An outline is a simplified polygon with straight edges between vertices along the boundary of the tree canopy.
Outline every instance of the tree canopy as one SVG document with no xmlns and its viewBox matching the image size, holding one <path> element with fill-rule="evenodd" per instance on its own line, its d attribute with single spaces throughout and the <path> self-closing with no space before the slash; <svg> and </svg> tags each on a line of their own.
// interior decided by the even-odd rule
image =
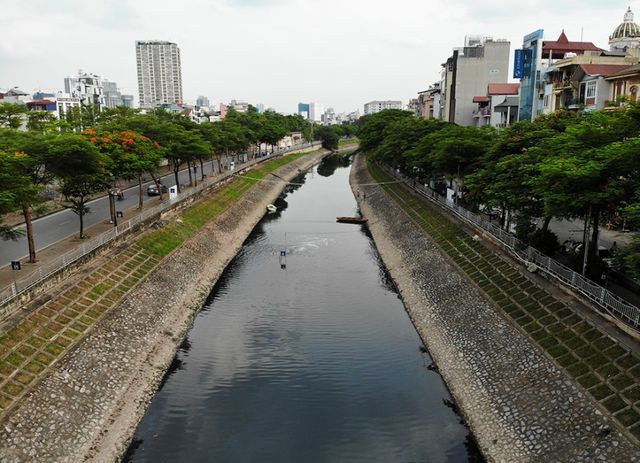
<svg viewBox="0 0 640 463">
<path fill-rule="evenodd" d="M 375 160 L 387 163 L 409 175 L 417 175 L 433 180 L 455 178 L 463 188 L 462 200 L 471 208 L 497 209 L 501 211 L 502 224 L 506 229 L 514 216 L 521 239 L 531 241 L 537 233 L 534 221 L 543 217 L 541 233 L 545 234 L 552 218 L 582 218 L 591 225 L 590 254 L 598 255 L 598 232 L 600 223 L 621 218 L 630 224 L 640 223 L 640 106 L 633 105 L 619 110 L 578 113 L 565 111 L 543 116 L 532 122 L 520 122 L 503 129 L 464 127 L 439 121 L 417 119 L 409 113 L 397 110 L 388 110 L 362 118 L 358 132 L 361 147 Z M 634 252 L 625 254 L 624 261 L 640 275 L 639 258 Z M 553 253 L 553 245 L 545 250 Z"/>
</svg>

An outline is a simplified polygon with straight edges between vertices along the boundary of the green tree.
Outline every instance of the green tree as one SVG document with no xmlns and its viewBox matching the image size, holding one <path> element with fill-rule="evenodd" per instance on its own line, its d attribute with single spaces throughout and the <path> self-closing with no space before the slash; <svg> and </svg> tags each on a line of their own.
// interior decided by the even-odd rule
<svg viewBox="0 0 640 463">
<path fill-rule="evenodd" d="M 334 127 L 332 126 L 319 126 L 315 131 L 315 138 L 321 140 L 323 148 L 331 150 L 337 150 L 339 141 L 339 137 Z"/>
<path fill-rule="evenodd" d="M 545 153 L 538 156 L 541 160 L 532 179 L 536 191 L 544 200 L 545 215 L 560 217 L 585 217 L 585 235 L 588 224 L 592 225 L 589 253 L 598 254 L 599 225 L 604 217 L 617 210 L 621 202 L 631 199 L 640 161 L 637 154 L 639 139 L 635 137 L 637 128 L 628 112 L 619 112 L 609 113 L 600 111 L 582 115 L 575 123 L 568 125 L 565 131 L 544 141 L 531 150 Z"/>
<path fill-rule="evenodd" d="M 0 127 L 3 127 L 13 129 L 17 129 L 21 127 L 25 119 L 25 115 L 27 112 L 27 107 L 21 104 L 7 103 L 0 103 Z"/>
<path fill-rule="evenodd" d="M 620 249 L 615 256 L 620 263 L 625 266 L 627 274 L 634 278 L 640 278 L 640 236 L 635 236 L 630 244 Z"/>
<path fill-rule="evenodd" d="M 385 137 L 385 128 L 392 123 L 400 119 L 406 119 L 415 117 L 411 112 L 399 110 L 385 110 L 375 114 L 362 117 L 359 125 L 358 136 L 360 140 L 360 147 L 363 152 L 371 152 L 381 145 Z"/>
<path fill-rule="evenodd" d="M 61 192 L 69 202 L 70 209 L 78 215 L 80 228 L 79 237 L 84 239 L 84 216 L 91 211 L 87 204 L 92 195 L 107 188 L 109 184 L 109 179 L 107 170 L 108 160 L 98 149 L 82 136 L 74 134 L 62 134 L 49 141 L 48 145 L 53 161 L 51 168 L 61 182 Z"/>
<path fill-rule="evenodd" d="M 34 208 L 40 208 L 44 202 L 43 191 L 45 187 L 53 178 L 50 168 L 52 157 L 48 151 L 45 138 L 40 134 L 33 132 L 23 132 L 10 130 L 0 130 L 0 149 L 8 153 L 12 162 L 8 165 L 10 173 L 18 179 L 14 184 L 20 187 L 13 191 L 15 207 L 22 212 L 25 224 L 29 253 L 29 262 L 36 263 L 36 249 L 32 221 Z"/>
<path fill-rule="evenodd" d="M 5 214 L 10 213 L 20 208 L 20 199 L 32 193 L 33 187 L 28 178 L 21 174 L 21 169 L 16 165 L 21 153 L 0 151 L 0 183 L 3 187 L 0 191 L 0 217 Z M 22 231 L 18 228 L 6 225 L 0 222 L 0 239 L 7 240 L 16 240 L 23 235 Z"/>
<path fill-rule="evenodd" d="M 56 129 L 57 125 L 57 120 L 53 113 L 49 111 L 41 110 L 35 111 L 29 111 L 27 114 L 27 128 L 32 131 L 35 131 L 41 133 L 45 133 L 50 132 Z"/>
</svg>

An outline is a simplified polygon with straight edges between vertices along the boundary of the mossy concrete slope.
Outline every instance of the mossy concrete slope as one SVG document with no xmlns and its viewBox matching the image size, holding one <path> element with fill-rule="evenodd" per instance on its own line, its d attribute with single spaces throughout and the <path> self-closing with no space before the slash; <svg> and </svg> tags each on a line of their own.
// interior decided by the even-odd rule
<svg viewBox="0 0 640 463">
<path fill-rule="evenodd" d="M 404 275 L 405 283 L 399 285 L 413 319 L 487 455 L 497 461 L 589 461 L 600 458 L 610 461 L 637 461 L 638 454 L 640 358 L 543 287 L 525 276 L 521 269 L 472 236 L 463 226 L 448 217 L 434 205 L 397 183 L 360 187 L 367 194 L 361 208 L 369 217 L 373 235 L 393 276 Z M 371 163 L 367 169 L 361 155 L 354 168 L 357 183 L 394 181 Z M 386 242 L 396 253 L 386 251 L 379 242 Z"/>
</svg>

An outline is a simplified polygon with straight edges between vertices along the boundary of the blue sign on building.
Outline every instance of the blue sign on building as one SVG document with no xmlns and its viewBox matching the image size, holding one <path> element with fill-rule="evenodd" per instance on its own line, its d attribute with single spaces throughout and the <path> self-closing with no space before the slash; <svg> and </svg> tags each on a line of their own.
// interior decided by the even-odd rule
<svg viewBox="0 0 640 463">
<path fill-rule="evenodd" d="M 523 49 L 516 49 L 514 59 L 514 68 L 513 77 L 519 79 L 523 77 L 524 71 L 524 56 L 525 54 Z"/>
</svg>

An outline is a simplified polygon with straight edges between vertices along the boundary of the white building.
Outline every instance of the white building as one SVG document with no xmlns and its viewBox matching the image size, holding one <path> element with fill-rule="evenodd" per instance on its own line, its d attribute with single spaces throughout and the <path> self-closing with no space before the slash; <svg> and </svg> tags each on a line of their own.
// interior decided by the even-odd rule
<svg viewBox="0 0 640 463">
<path fill-rule="evenodd" d="M 485 95 L 478 95 L 473 97 L 473 103 L 478 105 L 477 109 L 473 111 L 474 124 L 477 128 L 488 125 L 499 128 L 503 128 L 509 126 L 518 120 L 519 92 L 519 83 L 489 83 L 488 87 Z"/>
<path fill-rule="evenodd" d="M 0 89 L 0 103 L 5 103 L 24 104 L 32 99 L 31 95 L 21 90 L 17 87 L 15 87 L 5 90 Z"/>
<path fill-rule="evenodd" d="M 245 101 L 236 100 L 232 100 L 227 106 L 228 108 L 232 108 L 236 111 L 241 113 L 245 113 L 247 112 L 249 107 L 249 103 Z"/>
<path fill-rule="evenodd" d="M 55 102 L 56 100 L 56 109 L 57 115 L 60 119 L 64 118 L 71 109 L 75 107 L 79 108 L 82 104 L 80 99 L 69 94 L 60 92 L 56 94 Z"/>
<path fill-rule="evenodd" d="M 324 109 L 322 104 L 321 104 L 313 102 L 309 103 L 309 110 L 308 119 L 313 122 L 321 122 L 322 114 L 324 113 Z"/>
<path fill-rule="evenodd" d="M 210 101 L 208 97 L 204 96 L 198 96 L 197 100 L 196 101 L 196 105 L 199 107 L 209 107 L 210 105 Z"/>
<path fill-rule="evenodd" d="M 388 109 L 396 109 L 403 110 L 403 105 L 401 101 L 390 100 L 380 101 L 376 101 L 367 102 L 364 106 L 364 115 L 374 114 L 381 111 Z"/>
<path fill-rule="evenodd" d="M 161 104 L 183 103 L 180 51 L 176 43 L 165 41 L 136 41 L 136 52 L 140 108 L 152 108 Z"/>
<path fill-rule="evenodd" d="M 477 126 L 475 96 L 485 96 L 488 85 L 494 83 L 505 83 L 508 79 L 510 44 L 507 40 L 495 40 L 490 37 L 478 36 L 466 36 L 464 47 L 454 49 L 453 54 L 443 65 L 444 84 L 441 88 L 442 119 L 451 122 L 467 126 Z"/>
<path fill-rule="evenodd" d="M 634 21 L 634 14 L 629 6 L 622 23 L 617 27 L 609 38 L 610 51 L 620 51 L 625 52 L 633 48 L 640 48 L 640 27 Z"/>
<path fill-rule="evenodd" d="M 327 108 L 327 110 L 323 113 L 322 118 L 322 123 L 326 125 L 333 125 L 337 123 L 337 116 L 334 109 L 332 108 Z"/>
<path fill-rule="evenodd" d="M 78 98 L 82 105 L 96 105 L 100 111 L 106 106 L 104 90 L 104 79 L 98 75 L 91 73 L 84 72 L 80 69 L 77 75 L 64 78 L 65 93 L 69 95 L 73 98 Z"/>
</svg>

